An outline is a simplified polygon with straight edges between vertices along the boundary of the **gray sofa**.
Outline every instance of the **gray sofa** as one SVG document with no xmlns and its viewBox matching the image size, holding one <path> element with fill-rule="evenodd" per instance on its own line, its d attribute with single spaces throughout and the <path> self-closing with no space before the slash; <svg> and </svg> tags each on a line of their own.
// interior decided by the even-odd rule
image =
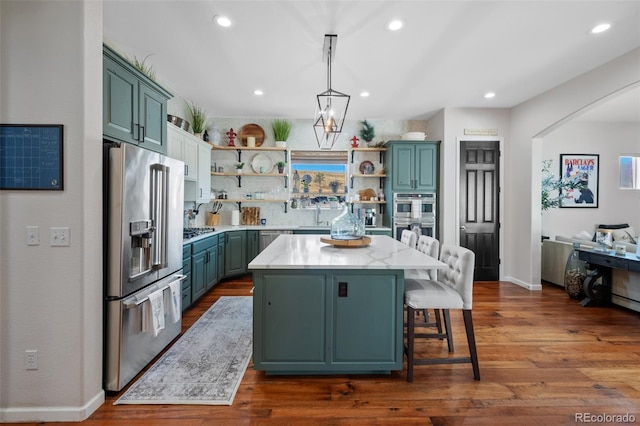
<svg viewBox="0 0 640 426">
<path fill-rule="evenodd" d="M 541 276 L 541 280 L 560 286 L 564 286 L 564 275 L 567 259 L 573 248 L 573 243 L 578 242 L 584 247 L 594 248 L 597 244 L 589 239 L 563 236 L 556 236 L 554 240 L 549 239 L 543 241 L 542 246 L 541 261 L 542 265 Z M 612 302 L 614 303 L 640 312 L 640 274 L 616 269 L 613 269 L 612 276 Z M 637 250 L 637 245 L 630 242 L 620 240 L 616 241 L 614 240 L 613 244 L 620 244 L 625 246 L 627 252 L 635 253 Z"/>
</svg>

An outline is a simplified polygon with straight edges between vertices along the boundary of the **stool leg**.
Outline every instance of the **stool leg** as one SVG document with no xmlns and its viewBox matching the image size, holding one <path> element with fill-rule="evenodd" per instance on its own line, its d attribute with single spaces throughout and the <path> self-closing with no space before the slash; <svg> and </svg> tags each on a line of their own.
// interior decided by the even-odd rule
<svg viewBox="0 0 640 426">
<path fill-rule="evenodd" d="M 447 339 L 448 347 L 449 352 L 452 353 L 454 352 L 454 345 L 452 337 L 451 327 L 451 323 L 449 309 L 443 309 L 443 316 L 446 335 Z"/>
<path fill-rule="evenodd" d="M 474 377 L 475 380 L 480 380 L 479 366 L 476 347 L 474 330 L 471 310 L 463 310 L 463 316 L 467 338 L 470 354 Z"/>
</svg>

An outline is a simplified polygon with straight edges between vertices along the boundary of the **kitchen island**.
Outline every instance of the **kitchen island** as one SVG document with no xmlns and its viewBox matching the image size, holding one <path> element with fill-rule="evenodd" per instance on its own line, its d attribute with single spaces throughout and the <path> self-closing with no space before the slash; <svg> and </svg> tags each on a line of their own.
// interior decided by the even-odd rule
<svg viewBox="0 0 640 426">
<path fill-rule="evenodd" d="M 393 370 L 401 370 L 403 363 L 403 306 L 405 269 L 441 269 L 447 265 L 387 236 L 372 236 L 369 246 L 354 248 L 338 248 L 320 241 L 321 235 L 281 235 L 247 266 L 253 274 L 254 287 L 253 327 L 254 331 L 253 354 L 254 368 L 270 374 L 317 374 L 388 373 Z"/>
</svg>

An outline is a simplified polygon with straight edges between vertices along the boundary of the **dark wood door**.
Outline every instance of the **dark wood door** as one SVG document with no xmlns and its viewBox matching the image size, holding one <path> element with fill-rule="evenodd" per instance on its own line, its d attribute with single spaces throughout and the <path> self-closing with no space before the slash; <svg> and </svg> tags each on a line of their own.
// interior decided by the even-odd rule
<svg viewBox="0 0 640 426">
<path fill-rule="evenodd" d="M 482 281 L 489 281 L 498 280 L 499 274 L 499 141 L 462 141 L 460 155 L 461 184 L 460 199 L 460 244 L 476 253 L 475 280 Z"/>
</svg>

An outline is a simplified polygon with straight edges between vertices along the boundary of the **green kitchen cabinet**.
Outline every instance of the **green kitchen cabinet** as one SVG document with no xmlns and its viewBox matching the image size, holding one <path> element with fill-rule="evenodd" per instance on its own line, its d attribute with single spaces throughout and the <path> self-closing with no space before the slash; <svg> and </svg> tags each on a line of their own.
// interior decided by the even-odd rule
<svg viewBox="0 0 640 426">
<path fill-rule="evenodd" d="M 273 374 L 381 373 L 402 369 L 403 361 L 402 328 L 403 272 L 391 271 L 342 270 L 333 272 L 324 270 L 254 270 L 254 368 Z"/>
<path fill-rule="evenodd" d="M 259 253 L 259 230 L 248 230 L 247 233 L 247 264 L 251 262 Z"/>
<path fill-rule="evenodd" d="M 381 235 L 392 236 L 392 230 L 390 229 L 379 229 L 365 228 L 365 234 L 368 235 Z"/>
<path fill-rule="evenodd" d="M 181 288 L 182 294 L 182 311 L 186 310 L 190 306 L 192 302 L 192 287 L 191 270 L 191 254 L 192 244 L 184 244 L 183 247 L 183 274 L 185 278 L 182 282 Z"/>
<path fill-rule="evenodd" d="M 217 254 L 218 236 L 214 235 L 197 241 L 192 244 L 192 260 L 191 264 L 192 268 L 192 302 L 196 301 L 200 297 L 217 282 Z"/>
<path fill-rule="evenodd" d="M 231 231 L 225 233 L 225 276 L 231 276 L 246 273 L 247 269 L 247 232 L 243 230 L 244 231 Z"/>
<path fill-rule="evenodd" d="M 167 102 L 173 95 L 132 66 L 128 61 L 107 46 L 103 46 L 103 138 L 113 141 L 131 143 L 163 154 L 167 153 Z"/>
<path fill-rule="evenodd" d="M 386 144 L 391 153 L 386 156 L 386 166 L 391 175 L 390 183 L 391 191 L 432 192 L 437 192 L 438 188 L 438 176 L 439 142 L 422 142 L 390 141 Z"/>
<path fill-rule="evenodd" d="M 224 234 L 220 234 L 218 237 L 217 254 L 217 264 L 218 282 L 225 278 L 226 273 L 225 268 L 225 244 L 226 240 Z"/>
</svg>

